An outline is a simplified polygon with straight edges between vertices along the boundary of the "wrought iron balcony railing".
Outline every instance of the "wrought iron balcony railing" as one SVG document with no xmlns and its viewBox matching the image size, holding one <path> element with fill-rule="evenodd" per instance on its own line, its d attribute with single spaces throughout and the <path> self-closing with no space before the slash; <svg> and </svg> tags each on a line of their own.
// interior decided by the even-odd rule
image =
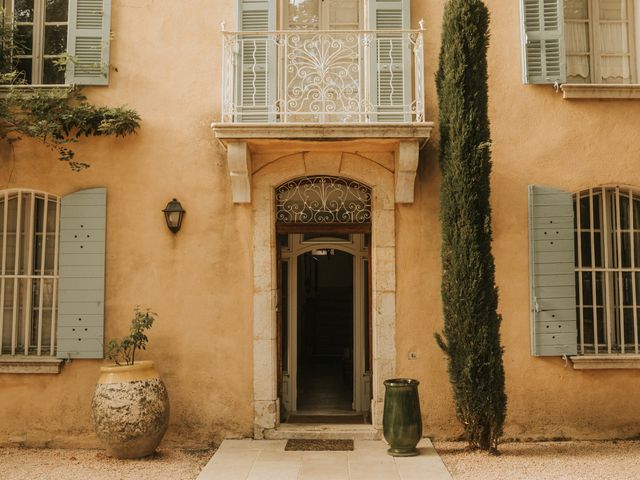
<svg viewBox="0 0 640 480">
<path fill-rule="evenodd" d="M 223 52 L 222 122 L 325 123 L 358 123 L 377 122 L 400 123 L 425 122 L 423 29 L 418 30 L 326 31 L 224 32 Z"/>
</svg>

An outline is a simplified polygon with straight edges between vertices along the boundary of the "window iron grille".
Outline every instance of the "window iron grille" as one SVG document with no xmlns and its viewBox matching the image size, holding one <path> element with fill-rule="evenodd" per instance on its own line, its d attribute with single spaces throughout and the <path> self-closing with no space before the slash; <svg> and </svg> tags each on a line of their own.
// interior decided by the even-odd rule
<svg viewBox="0 0 640 480">
<path fill-rule="evenodd" d="M 8 190 L 0 193 L 0 216 L 2 216 L 0 236 L 0 355 L 54 355 L 57 301 L 60 200 L 57 196 L 26 190 Z"/>
<path fill-rule="evenodd" d="M 639 354 L 638 324 L 639 308 L 638 303 L 640 283 L 640 193 L 629 188 L 617 187 L 597 187 L 579 193 L 574 196 L 576 284 L 579 352 L 583 354 Z"/>
</svg>

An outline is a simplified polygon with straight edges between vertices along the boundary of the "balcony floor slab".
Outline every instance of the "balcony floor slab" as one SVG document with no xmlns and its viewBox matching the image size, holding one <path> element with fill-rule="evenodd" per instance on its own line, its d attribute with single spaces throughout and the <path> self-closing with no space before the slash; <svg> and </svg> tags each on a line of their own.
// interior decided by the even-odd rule
<svg viewBox="0 0 640 480">
<path fill-rule="evenodd" d="M 215 123 L 211 125 L 215 135 L 224 145 L 229 141 L 244 141 L 254 143 L 259 140 L 302 141 L 335 141 L 365 139 L 370 140 L 374 139 L 395 141 L 404 140 L 416 140 L 422 143 L 429 139 L 434 126 L 433 122 L 403 123 L 369 123 L 311 124 L 259 123 Z"/>
</svg>

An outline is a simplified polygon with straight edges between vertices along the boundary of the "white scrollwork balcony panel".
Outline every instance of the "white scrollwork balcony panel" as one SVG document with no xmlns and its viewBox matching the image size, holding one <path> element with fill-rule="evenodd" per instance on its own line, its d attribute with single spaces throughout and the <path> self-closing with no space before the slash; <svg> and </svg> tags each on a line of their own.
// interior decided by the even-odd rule
<svg viewBox="0 0 640 480">
<path fill-rule="evenodd" d="M 406 31 L 289 31 L 267 32 L 224 32 L 224 48 L 222 116 L 223 122 L 341 123 L 391 122 L 396 123 L 425 122 L 423 30 Z"/>
<path fill-rule="evenodd" d="M 350 223 L 365 224 L 371 222 L 371 189 L 365 185 L 349 179 L 326 176 L 311 176 L 296 179 L 285 183 L 276 189 L 276 221 L 280 223 L 315 224 Z"/>
</svg>

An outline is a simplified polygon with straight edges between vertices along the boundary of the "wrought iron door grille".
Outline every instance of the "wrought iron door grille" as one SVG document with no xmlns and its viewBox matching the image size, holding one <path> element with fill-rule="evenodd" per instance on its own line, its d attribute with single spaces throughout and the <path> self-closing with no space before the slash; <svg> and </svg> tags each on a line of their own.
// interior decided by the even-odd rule
<svg viewBox="0 0 640 480">
<path fill-rule="evenodd" d="M 367 224 L 371 222 L 371 189 L 364 184 L 348 179 L 329 176 L 310 176 L 295 179 L 283 184 L 276 189 L 276 222 L 283 224 Z"/>
</svg>

